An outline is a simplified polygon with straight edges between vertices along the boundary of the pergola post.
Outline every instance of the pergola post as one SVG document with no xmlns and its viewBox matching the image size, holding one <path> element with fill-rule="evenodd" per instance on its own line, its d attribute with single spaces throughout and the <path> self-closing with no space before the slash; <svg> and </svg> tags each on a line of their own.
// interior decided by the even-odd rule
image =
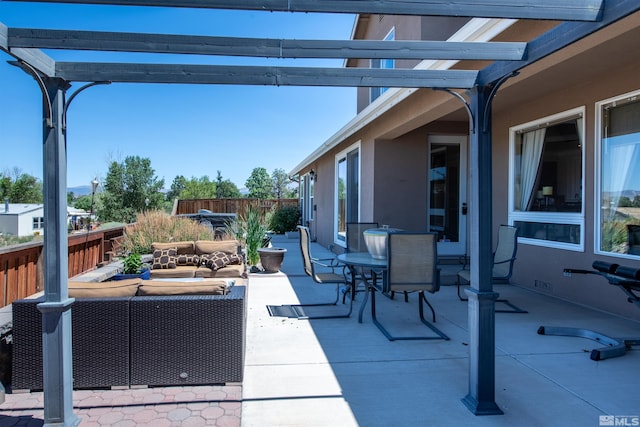
<svg viewBox="0 0 640 427">
<path fill-rule="evenodd" d="M 67 81 L 56 78 L 37 78 L 43 92 L 44 106 L 43 141 L 43 159 L 44 221 L 45 227 L 44 246 L 45 301 L 37 306 L 42 313 L 43 349 L 44 426 L 77 426 L 81 420 L 73 413 L 73 384 L 71 334 L 71 306 L 74 300 L 68 297 L 68 252 L 66 196 L 67 179 L 66 146 L 63 124 L 65 93 L 69 86 Z"/>
<path fill-rule="evenodd" d="M 492 248 L 492 143 L 491 120 L 491 101 L 497 87 L 485 86 L 475 86 L 470 92 L 471 110 L 474 122 L 470 136 L 469 190 L 470 270 L 470 289 L 466 290 L 468 297 L 469 347 L 469 392 L 461 401 L 476 415 L 495 415 L 503 413 L 495 402 L 495 304 L 498 294 L 493 291 L 492 276 L 493 261 Z"/>
</svg>

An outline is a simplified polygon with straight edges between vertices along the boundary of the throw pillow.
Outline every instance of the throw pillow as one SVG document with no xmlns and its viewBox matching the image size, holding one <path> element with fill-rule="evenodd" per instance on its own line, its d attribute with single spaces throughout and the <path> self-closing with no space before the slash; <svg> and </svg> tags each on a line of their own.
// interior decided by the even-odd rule
<svg viewBox="0 0 640 427">
<path fill-rule="evenodd" d="M 168 248 L 166 249 L 158 249 L 153 252 L 153 256 L 152 269 L 176 269 L 177 248 Z"/>
<path fill-rule="evenodd" d="M 177 256 L 176 263 L 179 266 L 197 266 L 201 264 L 200 256 L 195 254 L 183 254 Z"/>
<path fill-rule="evenodd" d="M 230 261 L 229 263 L 230 265 L 243 264 L 244 262 L 243 256 L 242 255 L 237 253 L 232 253 L 234 254 L 229 254 L 227 255 Z"/>
<path fill-rule="evenodd" d="M 230 263 L 229 256 L 224 252 L 217 251 L 210 254 L 203 256 L 203 258 L 206 258 L 205 265 L 212 270 L 217 270 L 224 267 Z"/>
</svg>

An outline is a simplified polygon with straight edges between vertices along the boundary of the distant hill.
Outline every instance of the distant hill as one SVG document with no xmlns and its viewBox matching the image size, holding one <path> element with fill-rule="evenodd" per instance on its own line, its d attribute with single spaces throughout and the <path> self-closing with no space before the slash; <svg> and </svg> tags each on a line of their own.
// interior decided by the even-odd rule
<svg viewBox="0 0 640 427">
<path fill-rule="evenodd" d="M 82 196 L 91 194 L 92 189 L 90 185 L 84 185 L 86 186 L 69 187 L 67 188 L 67 192 L 72 192 L 76 198 Z"/>
</svg>

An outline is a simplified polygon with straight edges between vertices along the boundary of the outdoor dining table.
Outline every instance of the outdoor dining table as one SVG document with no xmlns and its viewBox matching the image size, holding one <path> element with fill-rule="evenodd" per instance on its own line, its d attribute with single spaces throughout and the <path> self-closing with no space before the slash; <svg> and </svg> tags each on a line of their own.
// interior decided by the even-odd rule
<svg viewBox="0 0 640 427">
<path fill-rule="evenodd" d="M 366 288 L 365 296 L 362 303 L 359 311 L 358 322 L 362 324 L 362 315 L 368 299 L 369 291 L 371 286 L 376 287 L 377 285 L 377 277 L 382 274 L 387 268 L 387 259 L 374 258 L 367 252 L 347 252 L 337 256 L 337 260 L 341 263 L 347 266 L 361 271 L 361 276 L 364 280 Z M 355 298 L 355 277 L 352 272 L 352 281 L 351 286 L 352 298 Z M 366 279 L 365 271 L 369 271 L 371 275 L 371 279 L 370 281 Z"/>
</svg>

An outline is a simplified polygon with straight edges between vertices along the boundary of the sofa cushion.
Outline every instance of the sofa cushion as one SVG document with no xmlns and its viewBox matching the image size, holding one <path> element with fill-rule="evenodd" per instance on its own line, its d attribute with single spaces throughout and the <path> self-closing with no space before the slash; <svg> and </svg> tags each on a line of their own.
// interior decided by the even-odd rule
<svg viewBox="0 0 640 427">
<path fill-rule="evenodd" d="M 176 248 L 178 255 L 187 254 L 191 254 L 195 253 L 194 241 L 180 241 L 178 242 L 171 242 L 167 243 L 153 242 L 152 245 L 152 250 L 154 251 L 158 249 Z"/>
<path fill-rule="evenodd" d="M 195 253 L 199 255 L 210 254 L 217 251 L 222 252 L 229 254 L 237 253 L 239 244 L 237 240 L 199 240 L 195 242 Z"/>
<path fill-rule="evenodd" d="M 210 254 L 206 254 L 201 257 L 204 261 L 203 264 L 207 267 L 213 270 L 217 270 L 224 267 L 229 264 L 230 264 L 230 260 L 228 254 L 220 251 L 217 251 Z"/>
<path fill-rule="evenodd" d="M 239 264 L 231 265 L 231 264 L 217 270 L 213 270 L 204 266 L 199 267 L 195 272 L 195 277 L 210 278 L 237 278 L 244 277 L 245 269 L 244 264 Z"/>
<path fill-rule="evenodd" d="M 142 295 L 146 296 L 153 295 L 195 295 L 199 294 L 216 295 L 226 295 L 227 282 L 224 280 L 208 280 L 183 282 L 175 281 L 159 281 L 150 280 L 141 282 L 143 283 L 138 287 L 138 295 Z"/>
<path fill-rule="evenodd" d="M 154 250 L 153 254 L 152 269 L 176 269 L 176 262 L 177 250 L 174 246 L 170 248 Z"/>
<path fill-rule="evenodd" d="M 200 256 L 192 253 L 193 254 L 178 254 L 176 261 L 177 266 L 199 266 L 201 262 Z"/>
<path fill-rule="evenodd" d="M 150 271 L 151 275 L 151 279 L 166 278 L 193 278 L 196 270 L 199 267 L 193 266 L 178 266 L 174 269 L 154 269 Z"/>
<path fill-rule="evenodd" d="M 136 295 L 139 286 L 142 281 L 141 279 L 124 279 L 126 280 L 102 282 L 90 282 L 68 281 L 68 295 L 72 298 L 91 298 L 114 297 L 127 297 Z"/>
</svg>

